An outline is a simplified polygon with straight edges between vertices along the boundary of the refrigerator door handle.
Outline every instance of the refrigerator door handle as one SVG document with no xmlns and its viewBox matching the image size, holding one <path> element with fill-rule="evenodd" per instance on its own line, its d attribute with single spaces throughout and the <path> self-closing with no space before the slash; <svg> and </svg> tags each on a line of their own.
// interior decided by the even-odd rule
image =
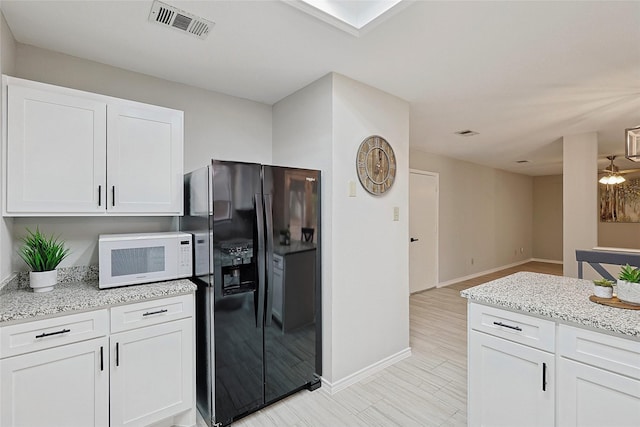
<svg viewBox="0 0 640 427">
<path fill-rule="evenodd" d="M 257 259 L 258 273 L 257 292 L 258 290 L 256 309 L 256 328 L 263 328 L 264 323 L 265 289 L 265 236 L 264 213 L 264 209 L 262 195 L 258 193 L 254 196 L 257 230 L 258 250 Z"/>
<path fill-rule="evenodd" d="M 270 327 L 272 319 L 273 294 L 274 272 L 273 265 L 274 259 L 273 226 L 272 203 L 272 195 L 263 195 L 264 200 L 266 223 L 266 267 L 267 280 L 266 299 L 267 303 L 266 306 L 265 325 Z"/>
</svg>

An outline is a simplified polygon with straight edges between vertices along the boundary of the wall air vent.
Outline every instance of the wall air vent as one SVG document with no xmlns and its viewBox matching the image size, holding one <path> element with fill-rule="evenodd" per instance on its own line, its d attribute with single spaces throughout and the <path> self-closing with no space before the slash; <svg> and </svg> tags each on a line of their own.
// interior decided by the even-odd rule
<svg viewBox="0 0 640 427">
<path fill-rule="evenodd" d="M 463 130 L 455 132 L 455 134 L 467 137 L 470 136 L 478 135 L 479 133 L 468 129 L 467 130 Z"/>
<path fill-rule="evenodd" d="M 205 39 L 208 35 L 215 23 L 199 17 L 169 5 L 156 0 L 153 3 L 149 17 L 149 21 L 178 30 L 179 31 L 188 33 L 201 39 Z"/>
</svg>

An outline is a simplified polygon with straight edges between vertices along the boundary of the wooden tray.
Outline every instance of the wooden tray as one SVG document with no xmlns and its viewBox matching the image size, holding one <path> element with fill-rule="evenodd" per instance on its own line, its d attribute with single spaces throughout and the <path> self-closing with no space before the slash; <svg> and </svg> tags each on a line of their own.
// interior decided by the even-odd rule
<svg viewBox="0 0 640 427">
<path fill-rule="evenodd" d="M 616 297 L 610 298 L 603 298 L 592 295 L 588 298 L 593 302 L 604 305 L 618 308 L 636 310 L 640 310 L 640 305 L 635 305 L 624 302 L 620 300 Z"/>
</svg>

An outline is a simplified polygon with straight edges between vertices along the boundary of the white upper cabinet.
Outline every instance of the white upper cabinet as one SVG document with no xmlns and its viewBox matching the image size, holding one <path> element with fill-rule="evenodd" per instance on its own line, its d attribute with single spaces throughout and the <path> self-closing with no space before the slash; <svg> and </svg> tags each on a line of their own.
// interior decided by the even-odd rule
<svg viewBox="0 0 640 427">
<path fill-rule="evenodd" d="M 9 216 L 161 215 L 182 215 L 183 137 L 183 113 L 179 111 L 5 76 L 6 92 L 6 131 L 4 146 L 6 171 L 4 215 Z"/>
<path fill-rule="evenodd" d="M 165 213 L 182 214 L 183 165 L 182 145 L 183 133 L 183 121 L 182 112 L 159 107 L 131 105 L 130 103 L 109 104 L 107 111 L 107 167 L 108 211 L 122 213 Z"/>
<path fill-rule="evenodd" d="M 71 95 L 66 95 L 33 88 L 12 85 L 8 87 L 7 166 L 7 212 L 24 213 L 48 212 L 53 213 L 104 213 L 104 202 L 100 207 L 99 194 L 100 185 L 104 189 L 106 170 L 106 103 Z"/>
</svg>

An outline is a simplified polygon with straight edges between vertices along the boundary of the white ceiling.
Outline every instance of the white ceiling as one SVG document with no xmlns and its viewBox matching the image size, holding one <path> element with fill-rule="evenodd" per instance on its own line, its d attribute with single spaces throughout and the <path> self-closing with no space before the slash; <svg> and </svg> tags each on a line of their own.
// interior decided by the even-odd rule
<svg viewBox="0 0 640 427">
<path fill-rule="evenodd" d="M 24 1 L 2 0 L 1 6 L 16 41 L 183 83 L 269 104 L 272 104 L 333 70 L 409 101 L 411 105 L 411 147 L 506 170 L 532 175 L 562 173 L 562 135 L 598 131 L 600 144 L 601 168 L 607 165 L 607 154 L 624 155 L 624 128 L 640 125 L 640 2 L 444 2 L 418 1 L 392 10 L 389 16 L 356 37 L 277 0 L 253 1 L 164 1 L 216 23 L 205 41 L 148 22 L 152 1 Z M 473 137 L 456 136 L 455 131 L 470 129 L 481 133 Z M 622 169 L 640 166 L 622 158 L 615 162 Z M 518 165 L 516 160 L 530 160 Z"/>
</svg>

